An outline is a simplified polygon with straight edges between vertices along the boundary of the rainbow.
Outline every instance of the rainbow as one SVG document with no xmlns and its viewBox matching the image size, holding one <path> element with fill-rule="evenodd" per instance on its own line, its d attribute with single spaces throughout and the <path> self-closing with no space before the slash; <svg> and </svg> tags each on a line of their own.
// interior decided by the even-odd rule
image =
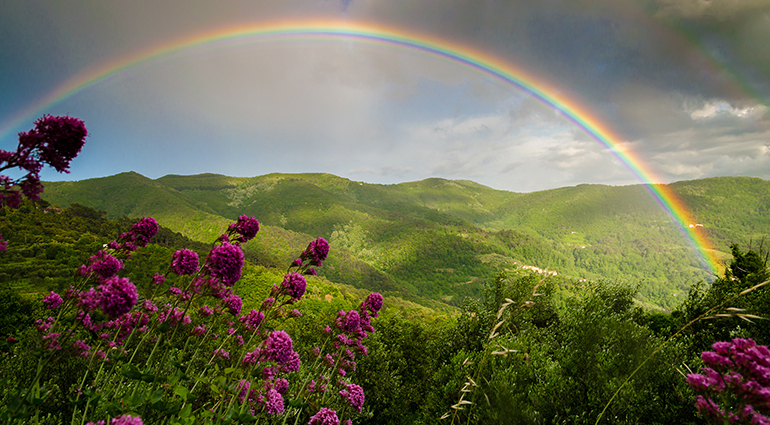
<svg viewBox="0 0 770 425">
<path fill-rule="evenodd" d="M 0 140 L 23 123 L 43 113 L 45 109 L 116 74 L 136 66 L 166 59 L 177 55 L 193 53 L 198 49 L 207 50 L 238 45 L 295 40 L 338 40 L 402 48 L 454 63 L 524 91 L 554 110 L 608 150 L 614 156 L 643 184 L 648 192 L 674 222 L 701 259 L 704 267 L 712 274 L 716 274 L 722 266 L 711 244 L 699 228 L 685 205 L 667 185 L 657 184 L 659 180 L 640 158 L 621 143 L 621 139 L 589 112 L 586 107 L 559 94 L 558 89 L 507 63 L 469 47 L 377 24 L 357 24 L 322 21 L 293 22 L 262 24 L 252 26 L 234 27 L 197 34 L 122 58 L 76 75 L 48 95 L 15 116 L 0 128 Z"/>
</svg>

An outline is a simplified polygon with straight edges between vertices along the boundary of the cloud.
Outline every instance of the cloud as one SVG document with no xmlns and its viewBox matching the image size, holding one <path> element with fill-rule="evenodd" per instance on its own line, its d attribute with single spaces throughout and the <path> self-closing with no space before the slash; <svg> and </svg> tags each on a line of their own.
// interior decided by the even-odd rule
<svg viewBox="0 0 770 425">
<path fill-rule="evenodd" d="M 703 106 L 697 109 L 690 109 L 689 113 L 693 120 L 701 120 L 712 119 L 719 116 L 730 115 L 740 118 L 758 118 L 764 115 L 769 109 L 763 105 L 758 105 L 742 107 L 736 107 L 724 100 L 717 99 L 706 102 Z"/>
<path fill-rule="evenodd" d="M 669 17 L 679 17 L 689 19 L 713 19 L 719 21 L 727 20 L 753 13 L 758 13 L 766 12 L 770 9 L 770 5 L 767 0 L 658 0 L 657 3 L 659 8 L 657 13 L 662 16 Z"/>
</svg>

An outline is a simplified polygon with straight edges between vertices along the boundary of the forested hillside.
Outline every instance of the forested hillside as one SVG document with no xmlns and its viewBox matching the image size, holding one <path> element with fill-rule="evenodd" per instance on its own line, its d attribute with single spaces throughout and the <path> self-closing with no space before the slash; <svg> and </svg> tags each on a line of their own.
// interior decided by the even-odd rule
<svg viewBox="0 0 770 425">
<path fill-rule="evenodd" d="M 495 190 L 472 182 L 435 179 L 395 185 L 379 185 L 356 182 L 326 174 L 274 174 L 250 178 L 238 178 L 208 174 L 189 176 L 169 175 L 153 181 L 133 172 L 78 182 L 47 182 L 45 199 L 62 207 L 74 202 L 107 211 L 109 217 L 152 215 L 169 228 L 197 240 L 210 240 L 224 223 L 243 214 L 256 216 L 265 226 L 265 243 L 250 244 L 249 252 L 271 266 L 287 260 L 305 234 L 327 237 L 340 254 L 323 273 L 331 279 L 350 284 L 363 278 L 384 289 L 398 290 L 455 304 L 466 295 L 479 295 L 484 282 L 501 269 L 531 266 L 554 271 L 574 280 L 603 278 L 640 283 L 639 300 L 668 309 L 678 304 L 693 282 L 714 280 L 676 226 L 640 185 L 619 187 L 584 185 L 532 193 L 515 193 Z M 770 233 L 770 182 L 748 178 L 716 178 L 669 185 L 684 199 L 723 259 L 729 258 L 729 244 L 758 240 Z"/>
</svg>

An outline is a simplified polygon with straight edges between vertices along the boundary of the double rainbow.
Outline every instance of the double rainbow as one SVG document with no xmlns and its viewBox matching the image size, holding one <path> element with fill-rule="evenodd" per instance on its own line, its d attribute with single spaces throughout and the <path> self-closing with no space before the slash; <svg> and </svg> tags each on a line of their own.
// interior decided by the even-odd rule
<svg viewBox="0 0 770 425">
<path fill-rule="evenodd" d="M 704 267 L 713 274 L 719 270 L 720 262 L 706 237 L 702 234 L 685 205 L 666 185 L 656 184 L 658 180 L 641 158 L 622 145 L 619 137 L 592 115 L 587 108 L 575 101 L 559 95 L 559 90 L 504 62 L 474 49 L 392 28 L 369 24 L 364 25 L 334 22 L 291 22 L 229 28 L 203 33 L 152 48 L 131 56 L 125 57 L 79 74 L 60 86 L 50 94 L 18 114 L 0 129 L 0 140 L 21 124 L 44 112 L 46 108 L 98 83 L 115 74 L 136 66 L 182 54 L 194 53 L 196 49 L 208 49 L 247 44 L 297 40 L 339 40 L 401 48 L 451 62 L 524 91 L 554 110 L 604 147 L 644 184 L 647 191 L 671 218 L 701 259 Z"/>
</svg>

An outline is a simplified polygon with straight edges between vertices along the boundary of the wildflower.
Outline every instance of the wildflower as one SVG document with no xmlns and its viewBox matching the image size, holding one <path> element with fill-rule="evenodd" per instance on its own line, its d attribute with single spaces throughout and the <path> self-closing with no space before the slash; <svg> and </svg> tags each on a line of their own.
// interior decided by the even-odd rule
<svg viewBox="0 0 770 425">
<path fill-rule="evenodd" d="M 165 274 L 155 273 L 153 277 L 153 284 L 159 286 L 165 283 Z"/>
<path fill-rule="evenodd" d="M 301 361 L 298 353 L 292 351 L 288 360 L 281 366 L 281 371 L 287 373 L 295 372 L 299 370 L 301 365 Z"/>
<path fill-rule="evenodd" d="M 216 357 L 225 358 L 223 359 L 228 359 L 231 357 L 230 356 L 229 352 L 223 349 L 219 348 L 215 350 L 214 349 L 213 353 Z"/>
<path fill-rule="evenodd" d="M 228 232 L 231 234 L 236 234 L 240 235 L 240 240 L 243 242 L 247 242 L 256 236 L 256 235 L 259 230 L 259 223 L 255 217 L 249 217 L 245 215 L 238 216 L 237 222 L 229 225 Z"/>
<path fill-rule="evenodd" d="M 114 276 L 105 281 L 99 288 L 100 292 L 99 301 L 99 305 L 104 313 L 110 317 L 115 318 L 131 310 L 138 299 L 138 294 L 135 285 L 126 278 L 121 278 Z"/>
<path fill-rule="evenodd" d="M 712 345 L 713 351 L 702 352 L 701 357 L 705 365 L 701 370 L 702 374 L 688 374 L 687 379 L 689 386 L 698 393 L 695 400 L 695 406 L 699 414 L 708 420 L 717 423 L 735 422 L 748 423 L 770 423 L 766 415 L 770 413 L 770 350 L 764 346 L 758 346 L 753 340 L 736 338 L 729 342 L 718 342 Z M 722 405 L 718 404 L 716 398 Z"/>
<path fill-rule="evenodd" d="M 302 316 L 302 313 L 297 309 L 293 309 L 290 313 L 290 317 L 297 318 Z"/>
<path fill-rule="evenodd" d="M 336 320 L 337 327 L 347 333 L 352 333 L 356 332 L 359 328 L 361 321 L 360 316 L 356 310 L 351 310 L 346 313 L 342 311 L 339 312 L 339 316 Z"/>
<path fill-rule="evenodd" d="M 306 291 L 307 283 L 305 279 L 301 274 L 297 273 L 287 273 L 284 277 L 281 287 L 295 301 L 299 301 Z"/>
<path fill-rule="evenodd" d="M 88 357 L 88 351 L 92 348 L 82 340 L 78 340 L 72 343 L 73 350 L 74 348 L 77 353 L 77 355 L 84 357 Z"/>
<path fill-rule="evenodd" d="M 199 267 L 199 258 L 197 252 L 187 249 L 183 249 L 175 252 L 172 257 L 171 268 L 177 275 L 191 275 L 197 272 Z"/>
<path fill-rule="evenodd" d="M 260 348 L 256 348 L 253 352 L 249 352 L 245 354 L 243 358 L 242 363 L 247 366 L 251 366 L 257 364 L 259 361 L 259 359 L 261 352 Z"/>
<path fill-rule="evenodd" d="M 278 415 L 284 413 L 285 408 L 284 405 L 284 401 L 282 395 L 276 390 L 271 388 L 267 391 L 266 395 L 266 399 L 264 401 L 267 413 L 273 415 Z"/>
<path fill-rule="evenodd" d="M 195 326 L 191 332 L 192 335 L 197 336 L 203 336 L 206 332 L 206 328 L 203 326 Z"/>
<path fill-rule="evenodd" d="M 339 392 L 340 396 L 345 399 L 349 402 L 351 406 L 359 412 L 361 412 L 365 397 L 363 388 L 355 384 L 348 384 L 345 388 Z"/>
<path fill-rule="evenodd" d="M 370 294 L 364 302 L 363 305 L 368 310 L 372 312 L 374 317 L 378 317 L 377 316 L 378 311 L 382 308 L 383 304 L 383 298 L 381 294 L 375 292 Z"/>
<path fill-rule="evenodd" d="M 331 409 L 323 407 L 314 415 L 313 415 L 307 425 L 339 425 L 340 421 L 335 411 Z"/>
<path fill-rule="evenodd" d="M 210 316 L 215 313 L 214 312 L 208 305 L 203 305 L 199 310 L 199 314 L 200 312 L 201 316 L 206 317 Z"/>
<path fill-rule="evenodd" d="M 240 312 L 242 308 L 242 301 L 240 297 L 234 294 L 230 294 L 230 295 L 226 297 L 223 301 L 224 301 L 225 306 L 228 310 L 233 316 L 237 316 Z"/>
<path fill-rule="evenodd" d="M 8 242 L 4 240 L 3 239 L 2 235 L 0 235 L 0 252 L 7 251 L 7 246 Z M 3 203 L 1 202 L 0 202 L 1 205 Z M 0 197 L 0 201 L 2 200 Z"/>
<path fill-rule="evenodd" d="M 252 331 L 256 330 L 264 318 L 264 313 L 252 309 L 249 313 L 239 318 L 239 321 L 243 324 L 245 328 Z"/>
<path fill-rule="evenodd" d="M 45 115 L 35 122 L 35 129 L 29 132 L 20 134 L 20 138 L 25 137 L 35 137 L 39 143 L 40 159 L 52 166 L 59 172 L 69 173 L 69 164 L 81 151 L 88 133 L 82 120 L 73 117 Z"/>
<path fill-rule="evenodd" d="M 224 241 L 221 245 L 212 249 L 208 261 L 208 265 L 212 276 L 219 278 L 225 286 L 233 286 L 240 278 L 242 269 L 244 262 L 244 255 L 240 247 Z"/>
<path fill-rule="evenodd" d="M 265 353 L 267 358 L 280 364 L 285 363 L 291 359 L 293 351 L 293 342 L 289 335 L 286 332 L 278 330 L 279 331 L 274 331 L 270 334 L 265 342 Z"/>
<path fill-rule="evenodd" d="M 45 304 L 48 309 L 55 309 L 59 307 L 63 303 L 63 299 L 58 293 L 51 291 L 50 294 L 43 298 L 42 302 Z"/>
<path fill-rule="evenodd" d="M 318 238 L 318 239 L 311 241 L 307 248 L 301 254 L 301 258 L 304 260 L 308 260 L 310 265 L 317 266 L 321 266 L 323 261 L 325 260 L 328 254 L 329 250 L 329 245 L 327 241 L 322 238 Z"/>
<path fill-rule="evenodd" d="M 138 245 L 142 247 L 146 246 L 150 240 L 159 230 L 159 226 L 155 219 L 151 217 L 145 217 L 131 227 L 131 232 L 134 237 L 134 242 Z"/>
<path fill-rule="evenodd" d="M 143 425 L 141 417 L 137 416 L 126 415 L 122 415 L 115 418 L 111 420 L 111 425 Z"/>
<path fill-rule="evenodd" d="M 92 272 L 106 279 L 116 274 L 118 270 L 122 269 L 124 267 L 121 261 L 103 250 L 89 258 L 90 265 L 83 268 L 81 268 L 81 273 L 86 274 Z"/>
</svg>

